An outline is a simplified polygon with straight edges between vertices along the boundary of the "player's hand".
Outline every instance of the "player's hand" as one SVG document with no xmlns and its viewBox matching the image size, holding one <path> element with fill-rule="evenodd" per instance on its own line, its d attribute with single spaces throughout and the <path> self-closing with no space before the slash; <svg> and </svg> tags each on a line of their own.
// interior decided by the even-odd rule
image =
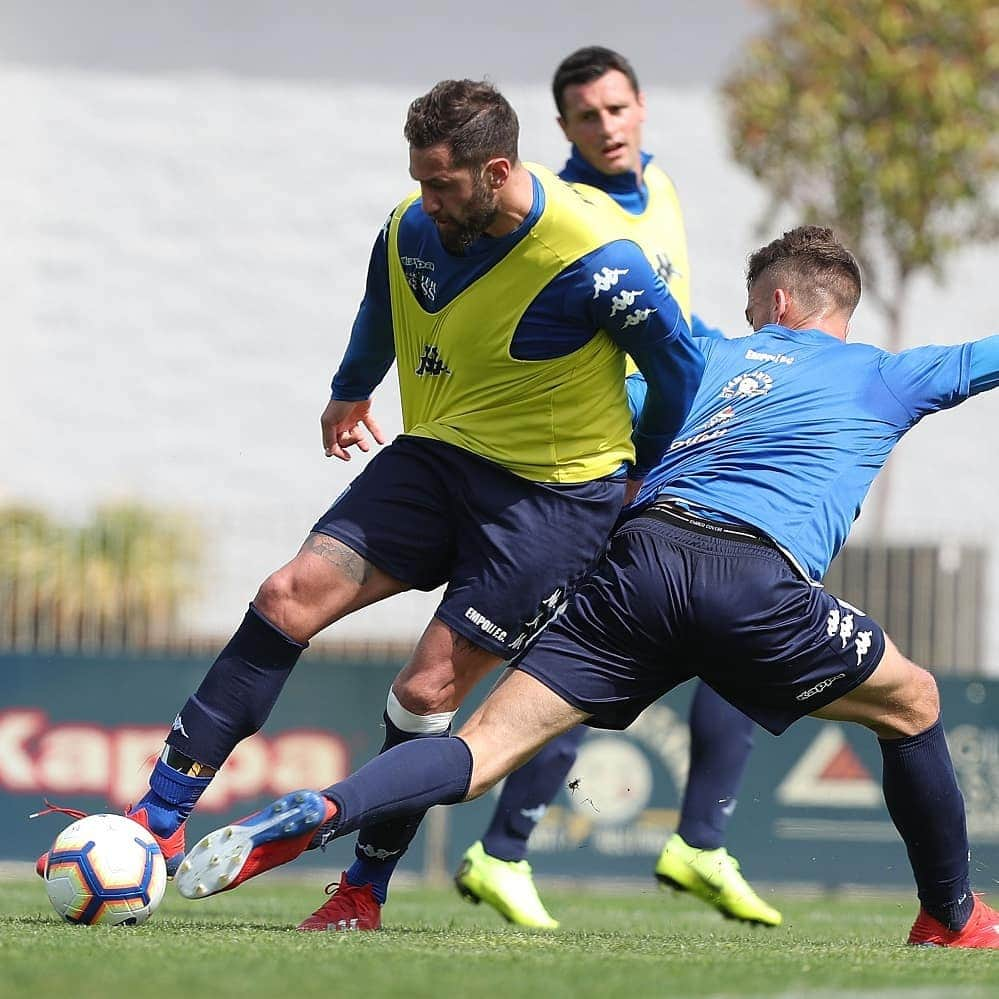
<svg viewBox="0 0 999 999">
<path fill-rule="evenodd" d="M 632 479 L 630 478 L 626 480 L 626 487 L 623 506 L 628 506 L 637 498 L 643 483 L 644 479 Z"/>
<path fill-rule="evenodd" d="M 376 443 L 385 444 L 385 437 L 380 427 L 370 412 L 370 400 L 353 402 L 331 399 L 321 417 L 321 422 L 324 451 L 327 457 L 336 457 L 344 461 L 352 460 L 348 448 L 355 446 L 362 452 L 368 452 L 371 446 L 363 427 L 370 433 Z"/>
</svg>

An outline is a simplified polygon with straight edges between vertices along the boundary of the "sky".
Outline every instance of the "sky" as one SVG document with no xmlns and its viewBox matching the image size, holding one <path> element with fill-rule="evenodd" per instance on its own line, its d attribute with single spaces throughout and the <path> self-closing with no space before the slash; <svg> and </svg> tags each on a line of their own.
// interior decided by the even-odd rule
<svg viewBox="0 0 999 999">
<path fill-rule="evenodd" d="M 0 62 L 156 73 L 193 70 L 270 77 L 423 85 L 441 78 L 488 75 L 497 82 L 546 82 L 560 58 L 585 44 L 604 44 L 627 53 L 644 83 L 705 88 L 717 84 L 740 47 L 764 20 L 753 0 L 632 0 L 624 6 L 576 0 L 508 0 L 492 3 L 431 0 L 415 4 L 391 0 L 379 4 L 354 0 L 181 0 L 145 4 L 127 0 L 0 0 Z"/>
</svg>

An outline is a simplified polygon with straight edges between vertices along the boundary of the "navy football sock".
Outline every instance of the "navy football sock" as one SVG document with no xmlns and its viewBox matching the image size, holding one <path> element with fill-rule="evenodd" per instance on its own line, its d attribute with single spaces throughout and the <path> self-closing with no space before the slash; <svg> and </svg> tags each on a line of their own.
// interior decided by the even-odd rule
<svg viewBox="0 0 999 999">
<path fill-rule="evenodd" d="M 345 780 L 331 786 L 321 792 L 338 806 L 338 814 L 326 827 L 324 839 L 337 838 L 361 828 L 388 826 L 421 818 L 429 807 L 439 804 L 452 804 L 463 800 L 468 793 L 472 769 L 472 755 L 464 741 L 456 737 L 413 739 L 378 755 Z M 361 855 L 348 873 L 349 884 L 371 884 L 376 899 L 383 905 L 387 894 L 387 884 L 398 858 L 392 857 L 384 860 Z"/>
<path fill-rule="evenodd" d="M 535 756 L 507 778 L 489 826 L 482 840 L 484 851 L 491 856 L 504 861 L 520 861 L 526 857 L 528 838 L 563 785 L 577 755 L 579 746 L 586 733 L 586 728 L 580 725 L 549 742 Z"/>
<path fill-rule="evenodd" d="M 197 691 L 186 703 L 176 718 L 166 743 L 188 758 L 217 769 L 222 765 L 239 742 L 256 732 L 264 724 L 295 664 L 307 645 L 294 641 L 266 620 L 251 604 L 240 626 L 212 665 Z"/>
<path fill-rule="evenodd" d="M 922 733 L 901 739 L 879 740 L 884 763 L 883 776 L 884 796 L 889 813 L 905 844 L 915 877 L 919 899 L 928 913 L 952 930 L 959 930 L 966 924 L 974 904 L 969 877 L 969 851 L 963 798 L 957 783 L 942 724 L 939 718 L 937 722 Z"/>
<path fill-rule="evenodd" d="M 158 835 L 168 839 L 187 818 L 200 797 L 211 781 L 211 777 L 195 777 L 178 772 L 161 759 L 157 761 L 149 780 L 150 789 L 132 810 L 146 809 L 150 829 Z"/>
<path fill-rule="evenodd" d="M 690 738 L 690 759 L 688 779 L 683 799 L 680 822 L 677 831 L 687 844 L 698 849 L 713 850 L 724 845 L 727 827 L 733 813 L 749 756 L 753 747 L 754 722 L 701 681 L 698 685 L 689 713 Z"/>
<path fill-rule="evenodd" d="M 374 898 L 382 905 L 387 900 L 388 885 L 396 867 L 415 836 L 425 813 L 425 808 L 417 812 L 399 813 L 398 817 L 385 821 L 374 819 L 365 822 L 360 831 L 355 849 L 355 860 L 346 873 L 348 882 L 353 885 L 371 884 Z M 450 735 L 450 727 L 439 733 L 410 733 L 396 726 L 386 713 L 383 717 L 386 728 L 386 735 L 380 753 L 408 743 L 441 741 Z"/>
</svg>

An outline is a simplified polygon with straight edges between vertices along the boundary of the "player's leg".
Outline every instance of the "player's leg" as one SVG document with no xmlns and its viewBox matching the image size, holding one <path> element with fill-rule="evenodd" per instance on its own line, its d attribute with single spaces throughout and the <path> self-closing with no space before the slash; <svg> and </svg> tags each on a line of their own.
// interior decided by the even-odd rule
<svg viewBox="0 0 999 999">
<path fill-rule="evenodd" d="M 690 674 L 677 675 L 661 664 L 662 655 L 671 660 L 671 619 L 687 604 L 682 580 L 670 589 L 676 600 L 663 599 L 659 587 L 642 587 L 650 571 L 661 585 L 663 572 L 654 549 L 639 538 L 639 550 L 633 552 L 628 538 L 615 540 L 612 554 L 582 587 L 574 603 L 502 679 L 456 737 L 408 741 L 376 757 L 354 775 L 322 792 L 296 791 L 248 819 L 210 834 L 192 849 L 177 878 L 181 894 L 193 898 L 227 890 L 312 846 L 362 827 L 421 813 L 428 807 L 476 797 L 522 763 L 543 744 L 597 712 L 596 725 L 624 729 L 651 703 Z M 358 909 L 344 911 L 336 895 L 306 923 L 308 928 L 361 928 Z M 324 818 L 322 801 L 332 802 L 336 814 Z M 303 834 L 311 829 L 311 845 Z M 644 666 L 650 659 L 658 668 Z"/>
<path fill-rule="evenodd" d="M 491 857 L 510 862 L 523 861 L 526 857 L 529 837 L 551 803 L 565 784 L 587 730 L 583 727 L 577 727 L 548 743 L 530 760 L 506 779 L 491 820 L 481 840 L 485 852 Z"/>
<path fill-rule="evenodd" d="M 476 645 L 435 617 L 429 624 L 409 661 L 397 677 L 389 693 L 384 717 L 385 737 L 380 753 L 414 740 L 447 738 L 451 733 L 451 721 L 473 685 L 504 662 L 501 657 Z M 363 889 L 362 898 L 370 897 L 378 907 L 385 904 L 391 877 L 416 834 L 425 813 L 418 812 L 396 819 L 362 828 L 355 849 L 355 861 L 347 871 L 339 892 L 340 903 L 345 905 L 351 888 Z"/>
<path fill-rule="evenodd" d="M 780 912 L 761 898 L 743 877 L 738 863 L 725 848 L 725 833 L 734 810 L 753 742 L 754 722 L 701 681 L 697 686 L 689 714 L 690 740 L 690 764 L 677 832 L 668 839 L 655 865 L 655 874 L 660 883 L 693 894 L 719 909 L 726 917 L 775 927 L 783 921 Z"/>
<path fill-rule="evenodd" d="M 422 813 L 434 804 L 449 804 L 478 797 L 537 750 L 544 742 L 584 720 L 584 713 L 532 677 L 509 670 L 457 736 L 423 740 L 411 740 L 375 757 L 351 776 L 321 791 L 292 791 L 256 814 L 209 834 L 194 846 L 180 867 L 177 886 L 184 897 L 198 898 L 237 887 L 248 879 L 299 856 L 310 845 L 317 846 L 371 824 L 375 825 Z M 364 929 L 356 909 L 343 910 L 341 890 L 303 928 Z M 360 915 L 378 918 L 362 906 Z"/>
<path fill-rule="evenodd" d="M 162 754 L 150 776 L 148 793 L 128 813 L 171 847 L 171 867 L 175 867 L 183 853 L 183 824 L 214 776 L 239 742 L 261 729 L 310 637 L 353 610 L 409 588 L 370 564 L 338 540 L 312 533 L 295 558 L 263 582 L 237 631 L 217 657 L 199 687 L 177 714 Z"/>
<path fill-rule="evenodd" d="M 889 811 L 909 852 L 922 908 L 909 940 L 951 946 L 994 947 L 999 941 L 999 915 L 972 897 L 968 881 L 968 846 L 964 810 L 939 717 L 939 699 L 933 677 L 900 654 L 874 619 L 799 577 L 791 568 L 771 558 L 746 569 L 723 585 L 706 573 L 698 593 L 704 636 L 721 621 L 736 645 L 708 648 L 697 671 L 721 693 L 775 735 L 803 715 L 860 723 L 878 735 L 884 763 L 884 792 Z"/>
<path fill-rule="evenodd" d="M 886 636 L 884 654 L 877 668 L 866 681 L 842 697 L 812 713 L 817 717 L 858 723 L 872 730 L 878 737 L 883 760 L 883 790 L 888 811 L 906 846 L 922 908 L 908 939 L 911 944 L 999 948 L 999 915 L 972 894 L 969 870 L 969 850 L 964 803 L 957 781 L 941 721 L 939 697 L 934 677 L 904 657 Z"/>
<path fill-rule="evenodd" d="M 473 685 L 504 660 L 515 657 L 565 604 L 569 592 L 599 556 L 618 513 L 624 484 L 605 480 L 555 487 L 528 482 L 456 448 L 440 456 L 447 463 L 454 552 L 447 591 L 413 658 L 394 681 L 386 715 L 385 751 L 412 739 L 448 735 L 450 719 Z M 360 830 L 353 865 L 347 870 L 346 884 L 360 889 L 369 888 L 374 901 L 384 905 L 390 878 L 416 832 L 422 815 Z"/>
<path fill-rule="evenodd" d="M 177 714 L 163 754 L 150 777 L 150 790 L 133 812 L 158 835 L 180 840 L 178 854 L 182 852 L 182 824 L 215 773 L 241 740 L 261 728 L 297 661 L 313 635 L 354 610 L 410 588 L 431 589 L 445 580 L 438 565 L 447 552 L 446 533 L 442 535 L 440 507 L 446 504 L 447 489 L 432 460 L 412 444 L 396 442 L 377 455 L 317 523 L 296 558 L 265 580 L 238 630 L 214 662 L 200 686 Z"/>
<path fill-rule="evenodd" d="M 681 807 L 680 821 L 676 831 L 687 844 L 701 850 L 714 850 L 724 845 L 728 826 L 734 812 L 749 756 L 753 748 L 755 723 L 704 683 L 698 681 L 688 715 L 690 734 L 690 767 Z"/>
<path fill-rule="evenodd" d="M 466 849 L 454 880 L 460 895 L 476 903 L 486 902 L 515 924 L 529 927 L 555 929 L 559 924 L 549 913 L 539 897 L 531 868 L 526 858 L 529 837 L 566 780 L 586 731 L 585 727 L 577 726 L 543 746 L 535 756 L 507 777 L 484 837 Z"/>
</svg>

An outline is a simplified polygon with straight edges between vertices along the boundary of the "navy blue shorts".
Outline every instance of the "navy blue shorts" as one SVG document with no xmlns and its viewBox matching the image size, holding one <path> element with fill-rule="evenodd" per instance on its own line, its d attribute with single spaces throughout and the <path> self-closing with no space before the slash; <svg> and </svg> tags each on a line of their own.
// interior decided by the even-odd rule
<svg viewBox="0 0 999 999">
<path fill-rule="evenodd" d="M 869 677 L 882 658 L 886 637 L 877 622 L 802 577 L 770 540 L 753 536 L 737 537 L 717 525 L 695 527 L 648 509 L 619 528 L 595 573 L 581 585 L 571 606 L 514 666 L 539 680 L 572 705 L 590 714 L 589 724 L 600 728 L 625 729 L 643 710 L 676 685 L 697 676 L 753 720 L 778 735 L 794 721 L 845 695 Z"/>
<path fill-rule="evenodd" d="M 605 479 L 576 484 L 554 485 L 531 482 L 463 449 L 431 439 L 403 435 L 379 452 L 318 522 L 312 531 L 336 538 L 383 571 L 416 589 L 429 590 L 448 584 L 436 616 L 473 643 L 501 657 L 509 659 L 528 646 L 567 601 L 567 596 L 603 553 L 623 501 L 624 481 Z"/>
</svg>

